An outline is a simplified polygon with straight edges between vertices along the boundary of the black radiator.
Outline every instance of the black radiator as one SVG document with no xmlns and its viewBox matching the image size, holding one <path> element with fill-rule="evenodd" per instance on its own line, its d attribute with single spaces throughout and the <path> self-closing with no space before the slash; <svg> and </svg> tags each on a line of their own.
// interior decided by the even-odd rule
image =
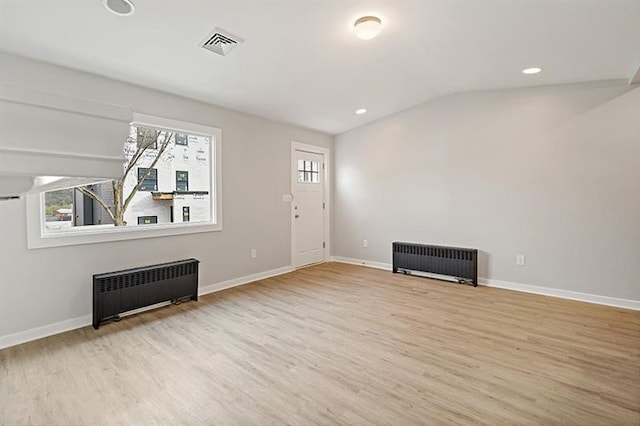
<svg viewBox="0 0 640 426">
<path fill-rule="evenodd" d="M 474 249 L 429 245 L 401 242 L 393 242 L 393 274 L 401 270 L 406 273 L 410 271 L 417 271 L 449 276 L 454 278 L 463 283 L 470 283 L 477 287 L 478 281 L 477 267 L 478 259 L 478 250 Z"/>
<path fill-rule="evenodd" d="M 198 301 L 198 271 L 199 261 L 195 259 L 187 259 L 179 261 L 113 272 L 93 275 L 93 328 L 98 329 L 100 324 L 107 321 L 119 320 L 119 314 L 158 303 L 169 301 L 175 302 L 189 299 Z"/>
</svg>

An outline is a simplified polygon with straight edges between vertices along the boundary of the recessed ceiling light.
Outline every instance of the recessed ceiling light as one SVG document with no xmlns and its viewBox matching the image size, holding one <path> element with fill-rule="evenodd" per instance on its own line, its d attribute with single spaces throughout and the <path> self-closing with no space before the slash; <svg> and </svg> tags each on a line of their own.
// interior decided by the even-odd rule
<svg viewBox="0 0 640 426">
<path fill-rule="evenodd" d="M 367 109 L 365 108 L 360 108 L 355 111 L 356 114 L 361 115 L 366 113 L 367 111 Z"/>
<path fill-rule="evenodd" d="M 375 16 L 364 16 L 357 19 L 354 24 L 354 32 L 358 38 L 365 40 L 371 39 L 375 37 L 380 33 L 381 29 L 381 19 Z"/>
<path fill-rule="evenodd" d="M 104 0 L 103 3 L 106 9 L 115 14 L 121 16 L 128 16 L 133 14 L 135 10 L 135 7 L 131 0 Z"/>
<path fill-rule="evenodd" d="M 540 73 L 542 70 L 542 68 L 538 67 L 529 67 L 531 68 L 526 68 L 522 70 L 522 73 L 528 75 Z"/>
</svg>

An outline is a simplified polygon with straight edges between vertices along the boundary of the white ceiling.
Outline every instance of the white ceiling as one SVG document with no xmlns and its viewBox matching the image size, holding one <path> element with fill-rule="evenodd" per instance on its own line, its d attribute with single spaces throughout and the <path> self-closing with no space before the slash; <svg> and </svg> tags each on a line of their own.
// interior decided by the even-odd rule
<svg viewBox="0 0 640 426">
<path fill-rule="evenodd" d="M 630 79 L 640 67 L 640 0 L 451 1 L 260 1 L 134 0 L 136 13 L 124 18 L 107 12 L 100 0 L 0 1 L 0 50 L 9 52 L 177 94 L 226 107 L 335 134 L 439 96 L 457 92 L 608 79 Z M 226 58 L 200 48 L 199 43 L 216 26 L 247 40 Z M 379 37 L 368 41 L 357 39 L 349 26 L 359 15 L 375 13 L 383 19 L 384 29 Z M 529 66 L 543 66 L 543 73 L 525 77 L 520 71 Z M 354 115 L 355 109 L 363 107 L 370 111 L 363 116 Z"/>
</svg>

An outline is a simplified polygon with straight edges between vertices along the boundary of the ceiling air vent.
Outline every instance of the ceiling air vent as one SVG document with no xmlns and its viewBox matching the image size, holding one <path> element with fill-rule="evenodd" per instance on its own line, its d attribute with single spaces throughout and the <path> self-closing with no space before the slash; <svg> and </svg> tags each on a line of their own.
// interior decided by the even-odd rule
<svg viewBox="0 0 640 426">
<path fill-rule="evenodd" d="M 243 43 L 244 40 L 216 27 L 213 32 L 208 36 L 204 40 L 201 44 L 201 47 L 221 55 L 224 56 L 228 55 L 237 45 Z"/>
</svg>

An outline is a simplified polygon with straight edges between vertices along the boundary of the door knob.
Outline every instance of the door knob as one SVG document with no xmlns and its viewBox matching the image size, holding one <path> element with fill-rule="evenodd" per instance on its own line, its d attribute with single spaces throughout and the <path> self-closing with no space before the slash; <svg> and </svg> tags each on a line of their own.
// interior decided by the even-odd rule
<svg viewBox="0 0 640 426">
<path fill-rule="evenodd" d="M 297 214 L 296 213 L 295 218 L 299 218 L 299 215 Z"/>
</svg>

